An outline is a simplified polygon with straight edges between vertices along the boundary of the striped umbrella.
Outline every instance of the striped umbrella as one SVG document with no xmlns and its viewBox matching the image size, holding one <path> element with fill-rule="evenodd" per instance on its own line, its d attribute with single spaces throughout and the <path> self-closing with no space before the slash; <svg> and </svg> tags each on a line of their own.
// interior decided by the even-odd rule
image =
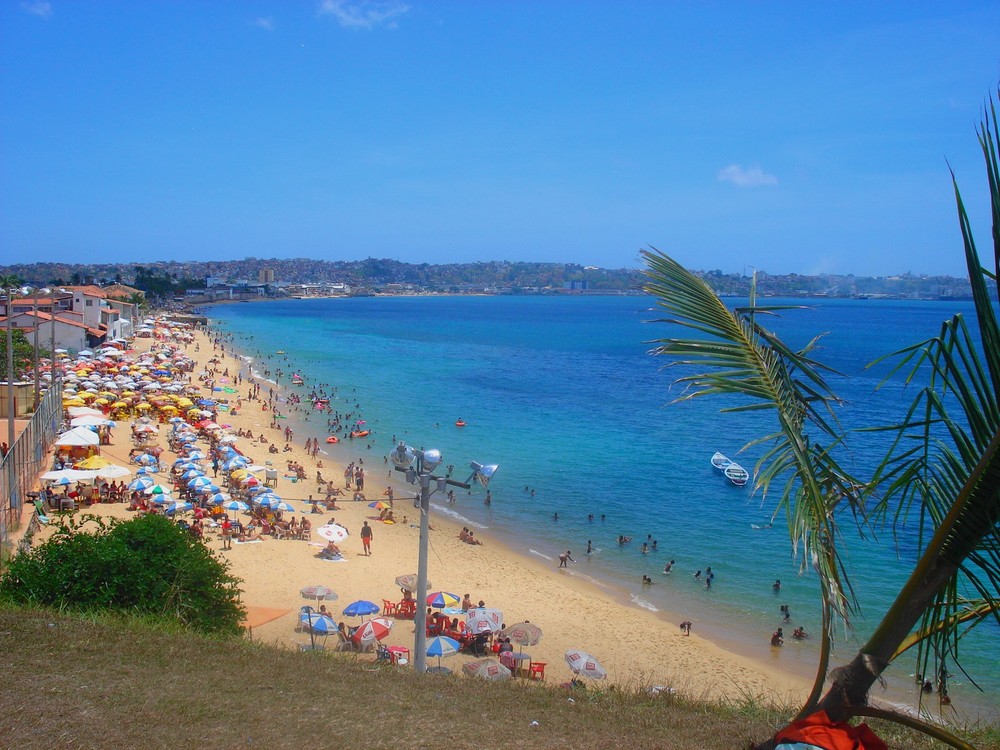
<svg viewBox="0 0 1000 750">
<path fill-rule="evenodd" d="M 389 635 L 390 630 L 394 624 L 394 620 L 383 617 L 376 617 L 364 623 L 352 634 L 351 639 L 356 643 L 363 647 L 370 645 L 376 641 L 380 641 Z"/>
<path fill-rule="evenodd" d="M 305 587 L 300 590 L 300 595 L 305 598 L 311 599 L 335 601 L 339 596 L 329 587 L 322 585 L 311 585 Z"/>
<path fill-rule="evenodd" d="M 329 635 L 338 631 L 338 624 L 329 616 L 324 614 L 304 612 L 300 614 L 300 624 L 316 635 Z"/>
<path fill-rule="evenodd" d="M 249 510 L 249 506 L 241 501 L 232 499 L 226 502 L 223 502 L 221 506 L 224 510 L 238 512 L 245 512 Z"/>
<path fill-rule="evenodd" d="M 153 479 L 145 476 L 140 476 L 128 484 L 128 489 L 134 491 L 144 491 L 149 489 L 154 486 L 155 483 Z"/>
<path fill-rule="evenodd" d="M 227 494 L 222 492 L 218 492 L 213 494 L 207 498 L 207 503 L 217 505 L 222 504 L 229 501 L 232 498 Z"/>
<path fill-rule="evenodd" d="M 428 595 L 426 601 L 427 606 L 440 609 L 459 606 L 461 602 L 460 596 L 447 592 L 440 591 Z"/>
<path fill-rule="evenodd" d="M 427 647 L 426 656 L 438 656 L 438 666 L 431 669 L 438 672 L 451 672 L 446 668 L 442 668 L 440 662 L 442 657 L 452 655 L 456 653 L 460 650 L 460 643 L 454 639 L 446 636 L 436 636 L 429 641 Z"/>
</svg>

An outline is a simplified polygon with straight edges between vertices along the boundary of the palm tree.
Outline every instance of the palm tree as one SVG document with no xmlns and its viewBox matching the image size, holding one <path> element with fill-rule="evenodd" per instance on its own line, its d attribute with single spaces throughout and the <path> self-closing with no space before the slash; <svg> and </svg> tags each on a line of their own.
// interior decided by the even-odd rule
<svg viewBox="0 0 1000 750">
<path fill-rule="evenodd" d="M 987 617 L 1000 621 L 1000 329 L 993 307 L 1000 268 L 1000 141 L 993 99 L 977 133 L 987 166 L 993 219 L 993 268 L 982 267 L 954 174 L 953 182 L 979 329 L 978 341 L 960 314 L 943 324 L 937 336 L 900 352 L 895 371 L 906 372 L 910 384 L 931 373 L 899 424 L 882 429 L 892 432 L 891 446 L 873 476 L 863 481 L 845 473 L 833 456 L 845 437 L 833 414 L 837 400 L 823 379 L 830 371 L 810 357 L 815 341 L 795 352 L 767 330 L 762 321 L 780 308 L 758 306 L 752 290 L 749 307 L 730 311 L 705 283 L 658 250 L 644 252 L 649 280 L 645 288 L 672 317 L 663 321 L 687 327 L 703 337 L 660 339 L 654 352 L 698 370 L 678 380 L 687 387 L 679 400 L 715 394 L 741 394 L 748 402 L 728 410 L 771 409 L 778 419 L 775 432 L 754 442 L 769 446 L 756 467 L 755 483 L 763 492 L 777 491 L 776 513 L 787 512 L 792 544 L 817 571 L 823 615 L 821 654 L 814 684 L 799 717 L 824 709 L 834 721 L 861 715 L 879 716 L 918 728 L 957 748 L 971 747 L 935 725 L 868 705 L 869 690 L 896 658 L 916 646 L 919 672 L 946 674 L 948 664 L 958 665 L 961 638 Z M 841 546 L 838 521 L 845 506 L 862 525 L 905 516 L 915 503 L 926 528 L 914 569 L 869 639 L 847 665 L 829 672 L 832 620 L 837 614 L 848 624 L 856 600 L 837 553 Z"/>
</svg>

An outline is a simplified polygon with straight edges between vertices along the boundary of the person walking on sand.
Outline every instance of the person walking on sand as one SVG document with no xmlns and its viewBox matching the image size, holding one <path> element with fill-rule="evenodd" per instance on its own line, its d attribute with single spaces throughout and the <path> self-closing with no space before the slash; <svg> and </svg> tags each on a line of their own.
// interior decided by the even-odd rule
<svg viewBox="0 0 1000 750">
<path fill-rule="evenodd" d="M 371 555 L 370 547 L 372 538 L 372 529 L 365 520 L 360 533 L 364 553 L 367 557 Z"/>
<path fill-rule="evenodd" d="M 571 551 L 567 550 L 566 552 L 559 555 L 559 566 L 557 566 L 561 568 L 568 567 L 566 562 L 575 562 L 571 556 Z"/>
</svg>

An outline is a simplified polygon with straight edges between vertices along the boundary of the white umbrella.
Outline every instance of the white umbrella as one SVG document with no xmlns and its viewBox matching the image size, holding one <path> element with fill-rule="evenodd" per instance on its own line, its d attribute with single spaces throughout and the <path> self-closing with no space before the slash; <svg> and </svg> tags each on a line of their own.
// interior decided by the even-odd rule
<svg viewBox="0 0 1000 750">
<path fill-rule="evenodd" d="M 499 610 L 488 608 L 477 608 L 468 610 L 466 627 L 474 633 L 496 632 L 500 631 L 503 625 L 503 613 Z"/>
<path fill-rule="evenodd" d="M 318 536 L 329 541 L 340 542 L 347 538 L 349 533 L 345 528 L 337 524 L 328 524 L 319 527 L 315 530 Z"/>
<path fill-rule="evenodd" d="M 97 475 L 97 471 L 90 471 L 71 469 L 48 471 L 40 476 L 41 479 L 49 482 L 60 482 L 64 481 L 70 483 L 80 481 L 92 481 Z"/>
<path fill-rule="evenodd" d="M 469 662 L 463 665 L 463 672 L 470 677 L 477 677 L 488 680 L 503 680 L 511 677 L 512 673 L 510 669 L 502 664 L 497 659 L 485 659 Z"/>
<path fill-rule="evenodd" d="M 99 439 L 98 435 L 87 427 L 75 427 L 64 433 L 56 440 L 55 445 L 63 447 L 91 447 L 99 445 Z"/>
<path fill-rule="evenodd" d="M 114 422 L 101 415 L 80 415 L 72 418 L 70 422 L 71 427 L 86 426 L 96 425 L 97 426 L 114 426 Z"/>
<path fill-rule="evenodd" d="M 586 652 L 579 649 L 570 649 L 565 654 L 565 659 L 574 673 L 595 679 L 603 679 L 607 677 L 607 672 L 595 657 Z"/>
<path fill-rule="evenodd" d="M 102 479 L 117 479 L 131 476 L 131 472 L 128 468 L 112 464 L 96 471 L 97 478 Z"/>
</svg>

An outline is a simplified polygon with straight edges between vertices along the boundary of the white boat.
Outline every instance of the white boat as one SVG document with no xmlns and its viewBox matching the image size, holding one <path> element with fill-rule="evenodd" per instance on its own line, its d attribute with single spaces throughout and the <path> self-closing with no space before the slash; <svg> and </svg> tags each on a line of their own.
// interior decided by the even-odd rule
<svg viewBox="0 0 1000 750">
<path fill-rule="evenodd" d="M 720 452 L 715 452 L 711 458 L 711 462 L 714 468 L 722 472 L 733 463 L 730 459 Z"/>
<path fill-rule="evenodd" d="M 741 466 L 735 462 L 731 462 L 724 468 L 724 473 L 727 479 L 736 486 L 744 486 L 749 480 L 749 473 Z"/>
</svg>

